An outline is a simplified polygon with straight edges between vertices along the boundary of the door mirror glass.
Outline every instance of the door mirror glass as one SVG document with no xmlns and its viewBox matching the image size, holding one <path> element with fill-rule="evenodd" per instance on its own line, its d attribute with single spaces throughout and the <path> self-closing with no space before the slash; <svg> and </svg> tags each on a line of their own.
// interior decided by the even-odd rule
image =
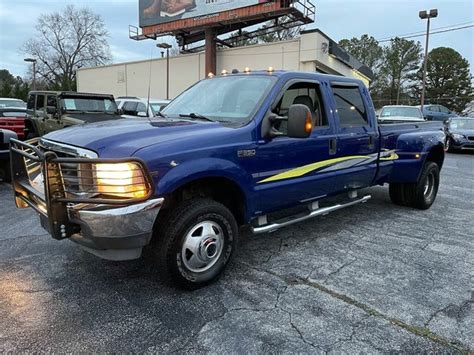
<svg viewBox="0 0 474 355">
<path fill-rule="evenodd" d="M 142 112 L 138 112 L 137 115 L 139 117 L 147 117 L 147 116 L 146 112 L 140 111 Z"/>
<path fill-rule="evenodd" d="M 294 104 L 289 107 L 288 116 L 288 121 L 287 136 L 294 138 L 307 138 L 311 133 L 313 126 L 312 121 L 312 117 L 311 113 L 309 109 L 306 105 L 300 104 Z"/>
</svg>

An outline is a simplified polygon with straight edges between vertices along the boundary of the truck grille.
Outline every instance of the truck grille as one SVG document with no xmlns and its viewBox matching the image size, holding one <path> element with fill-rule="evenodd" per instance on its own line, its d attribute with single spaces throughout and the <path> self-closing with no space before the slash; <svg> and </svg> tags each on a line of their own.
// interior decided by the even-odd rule
<svg viewBox="0 0 474 355">
<path fill-rule="evenodd" d="M 63 162 L 59 164 L 64 187 L 67 197 L 93 197 L 96 195 L 94 181 L 94 173 L 92 164 L 84 163 L 86 162 L 76 163 L 67 163 Z M 58 158 L 77 158 L 81 156 L 79 153 L 74 151 L 74 148 L 60 145 L 42 139 L 39 142 L 38 149 L 44 153 L 49 151 L 55 153 Z M 91 158 L 97 155 L 91 151 L 89 155 Z"/>
<path fill-rule="evenodd" d="M 468 140 L 470 141 L 474 141 L 474 136 L 468 136 Z"/>
</svg>

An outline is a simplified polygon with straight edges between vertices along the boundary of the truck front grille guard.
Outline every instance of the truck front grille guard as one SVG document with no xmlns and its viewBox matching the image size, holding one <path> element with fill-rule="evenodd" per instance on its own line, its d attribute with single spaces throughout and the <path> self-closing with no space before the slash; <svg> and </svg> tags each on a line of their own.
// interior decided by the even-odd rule
<svg viewBox="0 0 474 355">
<path fill-rule="evenodd" d="M 137 158 L 112 159 L 65 157 L 59 157 L 54 151 L 42 151 L 38 144 L 38 140 L 23 142 L 12 138 L 10 148 L 12 172 L 12 183 L 15 195 L 15 200 L 18 207 L 31 207 L 39 213 L 43 226 L 57 239 L 66 238 L 79 231 L 79 226 L 69 222 L 67 204 L 73 204 L 129 205 L 145 201 L 150 198 L 153 193 L 153 182 L 143 162 Z M 141 178 L 125 186 L 121 186 L 125 192 L 114 191 L 112 197 L 107 192 L 107 187 L 116 189 L 117 185 L 99 185 L 95 176 L 95 164 L 118 164 L 120 163 L 129 163 L 141 172 Z M 137 197 L 129 197 L 137 192 L 143 196 Z"/>
</svg>

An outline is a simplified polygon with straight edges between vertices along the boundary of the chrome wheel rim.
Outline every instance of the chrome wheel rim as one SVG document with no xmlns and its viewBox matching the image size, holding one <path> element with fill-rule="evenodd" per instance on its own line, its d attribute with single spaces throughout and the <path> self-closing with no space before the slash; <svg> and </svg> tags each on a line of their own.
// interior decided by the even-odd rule
<svg viewBox="0 0 474 355">
<path fill-rule="evenodd" d="M 427 176 L 425 181 L 424 188 L 424 196 L 426 200 L 429 200 L 431 198 L 434 191 L 435 179 L 434 173 L 432 172 L 430 172 Z"/>
<path fill-rule="evenodd" d="M 218 261 L 222 253 L 224 242 L 224 234 L 222 228 L 216 222 L 210 221 L 203 221 L 190 228 L 184 240 L 181 253 L 182 260 L 184 264 L 190 271 L 198 273 L 207 271 Z"/>
</svg>

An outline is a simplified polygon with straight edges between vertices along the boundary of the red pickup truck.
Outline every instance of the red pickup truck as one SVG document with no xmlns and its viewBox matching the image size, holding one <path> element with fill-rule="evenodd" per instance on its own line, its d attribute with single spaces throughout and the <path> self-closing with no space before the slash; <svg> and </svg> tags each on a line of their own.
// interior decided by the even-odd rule
<svg viewBox="0 0 474 355">
<path fill-rule="evenodd" d="M 0 108 L 0 129 L 10 130 L 16 133 L 19 139 L 25 139 L 25 118 L 27 114 L 26 109 L 20 108 L 11 108 L 5 107 L 7 108 Z"/>
</svg>

